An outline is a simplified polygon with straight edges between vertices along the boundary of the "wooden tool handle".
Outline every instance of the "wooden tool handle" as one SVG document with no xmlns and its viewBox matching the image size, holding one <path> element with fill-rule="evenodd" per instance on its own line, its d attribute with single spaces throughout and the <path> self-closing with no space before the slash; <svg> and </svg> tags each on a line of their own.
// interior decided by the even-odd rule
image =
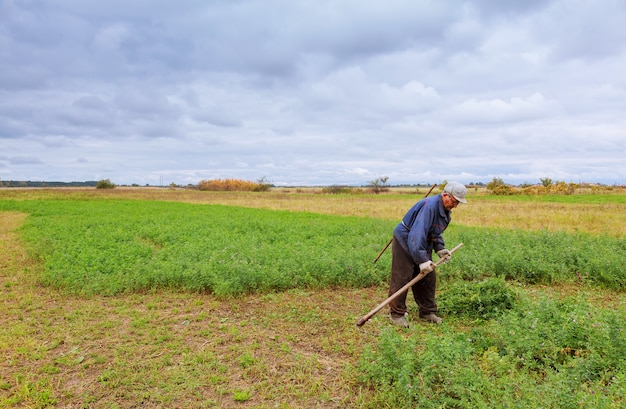
<svg viewBox="0 0 626 409">
<path fill-rule="evenodd" d="M 356 325 L 360 327 L 366 323 L 369 319 L 384 307 L 401 294 L 407 291 L 412 286 L 422 279 L 422 278 L 429 273 L 420 273 L 408 283 L 389 297 L 363 317 L 359 319 Z M 436 266 L 443 263 L 449 259 L 449 255 L 445 257 L 441 258 L 433 264 Z M 460 243 L 449 252 L 452 254 L 458 250 L 459 248 L 463 246 L 463 243 Z"/>
</svg>

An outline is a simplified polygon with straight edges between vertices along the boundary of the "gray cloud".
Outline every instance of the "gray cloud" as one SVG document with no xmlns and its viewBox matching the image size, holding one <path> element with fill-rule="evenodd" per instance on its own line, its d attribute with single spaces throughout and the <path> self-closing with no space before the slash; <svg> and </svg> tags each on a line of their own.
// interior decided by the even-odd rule
<svg viewBox="0 0 626 409">
<path fill-rule="evenodd" d="M 182 3 L 147 1 L 93 3 L 71 0 L 23 2 L 8 0 L 0 3 L 0 147 L 1 179 L 86 180 L 109 178 L 117 183 L 158 183 L 163 176 L 182 185 L 213 177 L 236 177 L 254 180 L 264 176 L 276 184 L 323 184 L 362 183 L 385 174 L 393 184 L 442 180 L 487 181 L 496 176 L 515 182 L 536 182 L 540 178 L 626 183 L 625 144 L 626 79 L 624 75 L 626 31 L 622 26 L 626 12 L 622 1 L 610 0 L 598 4 L 564 1 L 424 1 L 394 0 L 380 4 L 351 1 L 190 1 Z"/>
<path fill-rule="evenodd" d="M 42 162 L 39 158 L 26 156 L 22 156 L 20 157 L 12 157 L 8 158 L 8 161 L 10 165 L 27 165 L 38 164 L 42 164 Z"/>
</svg>

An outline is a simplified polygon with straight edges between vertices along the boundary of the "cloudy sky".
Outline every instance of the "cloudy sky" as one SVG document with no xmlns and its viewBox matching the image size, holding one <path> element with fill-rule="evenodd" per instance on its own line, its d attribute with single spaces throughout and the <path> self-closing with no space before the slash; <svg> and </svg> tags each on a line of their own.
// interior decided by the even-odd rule
<svg viewBox="0 0 626 409">
<path fill-rule="evenodd" d="M 257 180 L 263 177 L 277 185 L 363 184 L 387 176 L 390 184 L 440 182 L 444 180 L 487 183 L 496 176 L 509 183 L 536 183 L 543 177 L 570 182 L 626 183 L 626 3 L 622 0 L 371 0 L 123 0 L 0 0 L 0 180 L 82 181 L 108 179 L 117 184 L 195 184 L 204 179 L 229 178 Z"/>
</svg>

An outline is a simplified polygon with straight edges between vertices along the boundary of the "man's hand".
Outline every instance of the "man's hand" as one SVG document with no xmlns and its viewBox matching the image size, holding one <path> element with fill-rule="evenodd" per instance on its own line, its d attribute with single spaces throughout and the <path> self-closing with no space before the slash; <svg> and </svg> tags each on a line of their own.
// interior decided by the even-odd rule
<svg viewBox="0 0 626 409">
<path fill-rule="evenodd" d="M 449 250 L 445 248 L 436 252 L 440 259 L 446 259 L 440 263 L 447 263 L 450 259 L 452 255 L 450 251 Z"/>
<path fill-rule="evenodd" d="M 433 271 L 436 266 L 433 262 L 429 260 L 429 261 L 419 264 L 420 273 L 429 273 Z"/>
</svg>

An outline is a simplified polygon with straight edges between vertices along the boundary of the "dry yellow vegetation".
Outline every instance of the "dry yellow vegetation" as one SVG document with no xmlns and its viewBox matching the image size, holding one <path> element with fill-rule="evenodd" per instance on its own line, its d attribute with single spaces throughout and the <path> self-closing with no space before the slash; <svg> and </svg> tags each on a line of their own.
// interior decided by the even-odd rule
<svg viewBox="0 0 626 409">
<path fill-rule="evenodd" d="M 183 189 L 143 188 L 119 188 L 108 190 L 97 190 L 90 188 L 10 189 L 0 189 L 0 198 L 36 198 L 91 197 L 148 200 L 178 201 L 192 203 L 222 204 L 226 205 L 281 210 L 298 211 L 399 220 L 411 206 L 425 194 L 428 189 L 395 191 L 384 195 L 356 194 L 330 195 L 321 193 L 321 189 L 298 189 L 274 188 L 268 192 L 218 192 Z M 469 226 L 574 232 L 584 232 L 622 236 L 626 234 L 626 203 L 567 203 L 543 201 L 516 201 L 487 197 L 483 191 L 468 191 L 468 204 L 460 206 L 454 210 L 454 223 Z M 436 189 L 432 194 L 440 193 Z"/>
</svg>

